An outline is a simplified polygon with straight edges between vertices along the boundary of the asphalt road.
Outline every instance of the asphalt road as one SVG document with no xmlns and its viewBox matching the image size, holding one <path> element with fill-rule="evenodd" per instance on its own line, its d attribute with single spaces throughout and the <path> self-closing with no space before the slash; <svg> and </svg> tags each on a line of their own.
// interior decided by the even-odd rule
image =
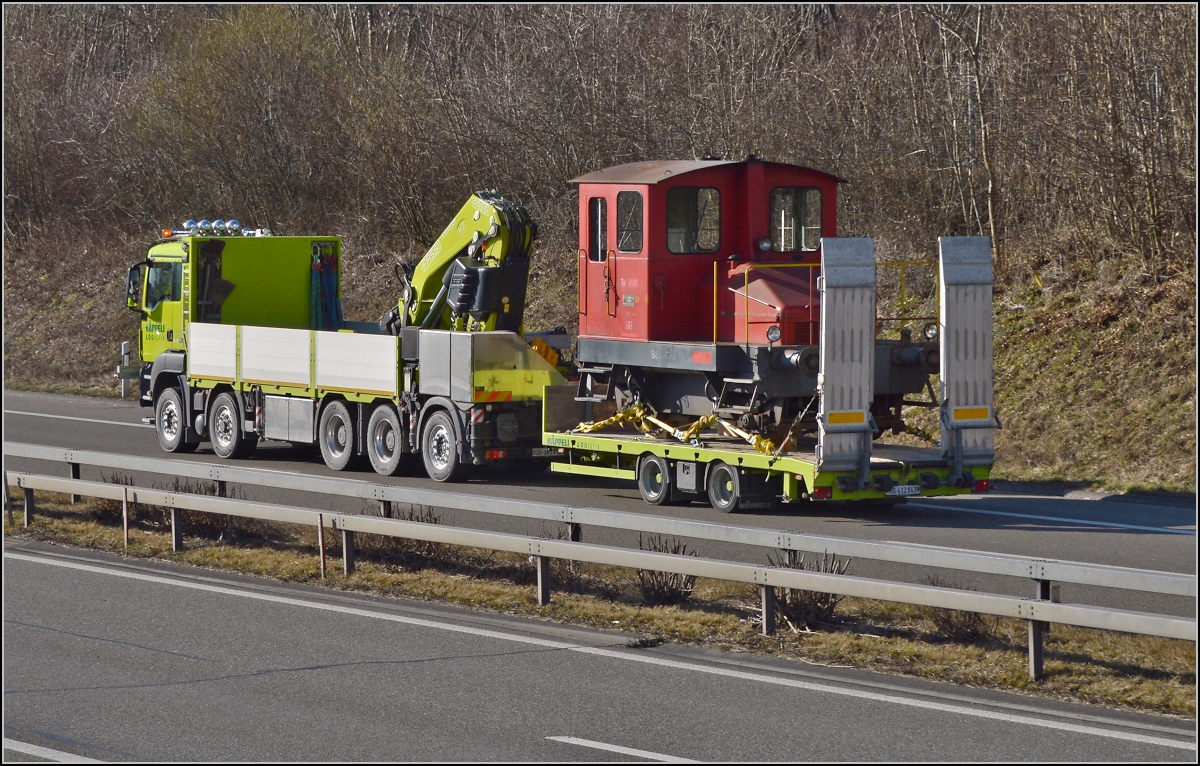
<svg viewBox="0 0 1200 766">
<path fill-rule="evenodd" d="M 68 551 L 25 541 L 6 541 L 4 553 L 5 760 L 88 758 L 101 761 L 665 761 L 1195 761 L 1195 724 L 844 670 L 674 647 L 634 648 L 629 637 L 441 607 L 338 593 L 95 553 Z"/>
<path fill-rule="evenodd" d="M 678 507 L 652 508 L 642 501 L 632 483 L 549 473 L 521 477 L 489 470 L 451 488 L 456 491 L 543 502 L 579 505 L 868 540 L 889 540 L 1175 572 L 1196 573 L 1196 502 L 1076 492 L 1061 497 L 1032 487 L 1015 487 L 980 496 L 912 501 L 894 508 L 864 508 L 845 503 L 810 503 L 770 513 L 720 514 L 701 501 Z M 4 439 L 10 441 L 164 458 L 152 428 L 140 422 L 149 412 L 132 401 L 7 391 L 4 400 Z M 326 468 L 316 448 L 298 449 L 282 443 L 264 442 L 244 465 L 437 489 L 448 488 L 424 477 L 381 477 L 370 471 L 337 473 Z M 1034 595 L 1033 583 L 1016 578 L 978 575 L 854 559 L 848 574 L 916 582 L 935 574 L 958 585 L 1013 595 Z M 1061 600 L 1149 612 L 1195 616 L 1195 599 L 1062 584 Z M 345 512 L 377 513 L 366 501 L 265 488 L 242 487 L 240 497 Z M 555 534 L 559 525 L 443 509 L 443 523 L 535 535 Z M 688 546 L 703 556 L 764 563 L 766 552 L 761 549 L 694 539 Z M 588 527 L 583 534 L 587 542 L 638 547 L 637 533 Z M 4 457 L 6 469 L 64 473 L 63 464 Z M 205 443 L 198 452 L 178 459 L 220 462 Z M 83 467 L 82 478 L 100 479 L 113 471 Z M 140 483 L 163 486 L 164 476 L 135 477 Z"/>
</svg>

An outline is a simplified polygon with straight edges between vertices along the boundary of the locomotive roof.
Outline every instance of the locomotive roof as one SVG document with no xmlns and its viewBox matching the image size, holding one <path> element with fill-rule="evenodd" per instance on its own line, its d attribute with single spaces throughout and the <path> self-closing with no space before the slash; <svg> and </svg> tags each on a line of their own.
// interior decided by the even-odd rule
<svg viewBox="0 0 1200 766">
<path fill-rule="evenodd" d="M 683 174 L 697 170 L 732 164 L 743 164 L 738 161 L 710 159 L 700 160 L 661 160 L 627 163 L 606 168 L 579 176 L 569 182 L 574 183 L 612 183 L 635 184 L 655 184 Z M 800 168 L 835 178 L 839 182 L 845 180 L 813 168 L 783 163 L 764 163 Z"/>
</svg>

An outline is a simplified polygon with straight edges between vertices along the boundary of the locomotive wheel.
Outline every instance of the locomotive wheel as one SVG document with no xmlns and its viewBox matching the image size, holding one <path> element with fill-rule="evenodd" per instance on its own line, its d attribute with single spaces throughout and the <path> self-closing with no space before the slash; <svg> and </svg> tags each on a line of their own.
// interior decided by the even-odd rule
<svg viewBox="0 0 1200 766">
<path fill-rule="evenodd" d="M 672 493 L 669 465 L 665 459 L 657 455 L 649 454 L 643 456 L 639 462 L 637 483 L 640 494 L 645 501 L 652 505 L 669 505 Z"/>
<path fill-rule="evenodd" d="M 707 483 L 707 490 L 710 503 L 715 510 L 724 513 L 730 513 L 737 510 L 741 494 L 739 477 L 735 468 L 723 462 L 715 462 L 710 468 Z"/>
</svg>

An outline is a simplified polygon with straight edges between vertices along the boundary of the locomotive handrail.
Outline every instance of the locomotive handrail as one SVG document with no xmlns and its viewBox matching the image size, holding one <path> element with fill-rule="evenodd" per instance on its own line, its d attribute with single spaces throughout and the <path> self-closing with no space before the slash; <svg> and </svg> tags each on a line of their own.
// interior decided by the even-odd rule
<svg viewBox="0 0 1200 766">
<path fill-rule="evenodd" d="M 905 267 L 910 266 L 938 266 L 938 261 L 900 259 L 900 260 L 877 261 L 876 266 L 898 266 L 900 274 L 899 294 L 900 310 L 900 317 L 876 317 L 876 322 L 899 321 L 902 327 L 907 320 L 938 320 L 939 316 L 927 316 L 905 317 Z M 938 289 L 938 284 L 935 279 L 935 294 Z"/>
</svg>

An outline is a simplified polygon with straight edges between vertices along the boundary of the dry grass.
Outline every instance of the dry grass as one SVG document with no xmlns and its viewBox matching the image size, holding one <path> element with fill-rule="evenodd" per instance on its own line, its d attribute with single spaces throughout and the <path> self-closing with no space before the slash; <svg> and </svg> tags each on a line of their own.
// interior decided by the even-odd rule
<svg viewBox="0 0 1200 766">
<path fill-rule="evenodd" d="M 686 604 L 646 607 L 635 571 L 594 565 L 555 562 L 554 601 L 543 608 L 536 603 L 534 569 L 527 556 L 447 546 L 441 551 L 405 549 L 403 542 L 358 536 L 358 571 L 346 579 L 336 558 L 330 561 L 327 579 L 322 583 L 314 528 L 257 522 L 256 534 L 223 535 L 225 528 L 195 526 L 185 537 L 186 550 L 172 554 L 169 536 L 149 510 L 135 515 L 128 554 L 353 591 L 439 602 L 635 634 L 647 645 L 665 641 L 785 657 L 815 664 L 864 668 L 986 688 L 1014 691 L 1133 710 L 1195 718 L 1196 660 L 1194 643 L 1055 625 L 1045 641 L 1045 681 L 1028 680 L 1025 623 L 1014 619 L 995 619 L 987 635 L 968 641 L 948 637 L 937 616 L 922 608 L 858 598 L 844 598 L 832 618 L 804 630 L 786 627 L 770 638 L 761 635 L 757 591 L 746 585 L 699 579 Z M 5 525 L 5 535 L 120 553 L 123 547 L 120 520 L 101 512 L 92 501 L 71 506 L 59 496 L 38 492 L 38 512 L 30 529 Z M 337 535 L 326 535 L 329 556 L 339 556 Z"/>
</svg>

